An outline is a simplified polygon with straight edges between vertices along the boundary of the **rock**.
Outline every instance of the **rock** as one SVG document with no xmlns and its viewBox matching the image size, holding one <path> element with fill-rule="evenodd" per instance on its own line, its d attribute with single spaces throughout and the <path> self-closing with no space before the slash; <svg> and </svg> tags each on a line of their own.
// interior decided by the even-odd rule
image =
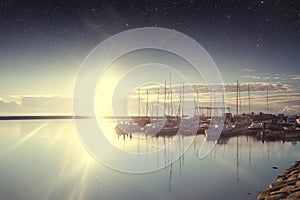
<svg viewBox="0 0 300 200">
<path fill-rule="evenodd" d="M 297 180 L 297 176 L 299 175 L 294 174 L 290 176 L 286 181 L 288 182 L 289 181 L 293 181 Z"/>
<path fill-rule="evenodd" d="M 270 196 L 274 195 L 281 194 L 285 196 L 289 196 L 288 195 L 286 192 L 280 191 L 273 191 L 275 192 L 271 192 L 270 195 Z"/>
<path fill-rule="evenodd" d="M 280 184 L 276 186 L 269 189 L 270 192 L 277 191 L 278 191 L 282 188 L 288 185 L 285 184 Z M 271 183 L 271 185 L 272 185 L 272 184 Z"/>
<path fill-rule="evenodd" d="M 279 194 L 268 196 L 264 199 L 266 200 L 276 200 L 284 198 L 286 198 L 286 196 L 282 193 L 280 194 Z"/>
<path fill-rule="evenodd" d="M 283 180 L 283 177 L 278 177 L 277 180 L 277 182 L 283 182 L 284 178 Z"/>
<path fill-rule="evenodd" d="M 295 192 L 291 194 L 286 198 L 289 199 L 300 199 L 300 192 Z"/>
<path fill-rule="evenodd" d="M 284 182 L 285 185 L 296 185 L 294 184 L 298 181 L 296 180 L 294 180 L 292 181 Z"/>
<path fill-rule="evenodd" d="M 298 181 L 297 181 L 295 185 L 298 187 L 300 187 L 300 180 Z"/>
<path fill-rule="evenodd" d="M 273 182 L 275 183 L 271 183 L 269 186 L 270 189 L 273 188 L 277 187 L 283 184 L 281 183 L 283 182 Z"/>
<path fill-rule="evenodd" d="M 260 191 L 258 195 L 258 200 L 263 200 L 271 193 L 268 191 Z"/>
<path fill-rule="evenodd" d="M 300 191 L 300 187 L 297 187 L 295 188 L 290 192 L 292 193 Z"/>
<path fill-rule="evenodd" d="M 286 186 L 280 189 L 279 191 L 282 192 L 289 193 L 287 194 L 291 193 L 292 190 L 296 188 L 296 186 L 292 185 L 288 185 L 290 186 Z"/>
<path fill-rule="evenodd" d="M 291 170 L 290 175 L 295 174 L 299 175 L 297 174 L 299 174 L 299 170 L 297 169 L 292 171 Z"/>
</svg>

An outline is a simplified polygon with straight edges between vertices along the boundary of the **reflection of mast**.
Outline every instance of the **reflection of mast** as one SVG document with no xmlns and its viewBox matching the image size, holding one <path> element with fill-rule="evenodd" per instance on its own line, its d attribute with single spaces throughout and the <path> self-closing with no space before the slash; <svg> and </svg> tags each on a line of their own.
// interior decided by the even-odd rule
<svg viewBox="0 0 300 200">
<path fill-rule="evenodd" d="M 138 153 L 138 158 L 140 155 L 140 136 L 138 134 L 138 151 L 137 149 Z"/>
<path fill-rule="evenodd" d="M 172 162 L 173 152 L 171 154 L 171 163 L 170 167 L 169 180 L 169 189 L 168 187 L 169 191 L 172 189 L 172 180 L 173 166 Z"/>
<path fill-rule="evenodd" d="M 159 167 L 159 139 L 160 138 L 156 137 L 157 145 L 157 167 Z"/>
<path fill-rule="evenodd" d="M 222 158 L 224 158 L 225 148 L 225 141 L 222 145 Z"/>
<path fill-rule="evenodd" d="M 171 161 L 170 164 L 171 162 L 170 166 L 169 181 L 169 192 L 171 190 L 172 186 L 172 180 L 173 166 L 173 147 L 174 149 L 173 143 L 173 139 L 172 141 L 172 145 L 170 145 L 170 143 L 169 142 L 169 146 L 171 146 L 171 156 L 170 155 L 171 159 Z"/>
<path fill-rule="evenodd" d="M 250 167 L 251 161 L 251 146 L 249 140 L 248 143 L 248 163 Z M 248 139 L 248 136 L 247 137 Z"/>
<path fill-rule="evenodd" d="M 236 160 L 237 174 L 237 182 L 239 182 L 239 148 L 238 139 L 238 135 L 237 135 L 236 150 Z"/>
<path fill-rule="evenodd" d="M 270 155 L 269 146 L 269 142 L 267 142 L 267 156 L 268 162 L 270 159 Z"/>
<path fill-rule="evenodd" d="M 182 156 L 182 166 L 184 166 L 184 146 L 185 148 L 184 141 L 184 135 L 182 135 L 182 140 L 183 152 L 181 158 Z"/>
<path fill-rule="evenodd" d="M 166 145 L 165 136 L 163 136 L 164 148 L 164 162 L 166 168 Z"/>
<path fill-rule="evenodd" d="M 179 161 L 179 165 L 180 169 L 179 167 L 180 171 L 179 170 L 180 174 L 181 176 L 182 169 L 182 165 L 181 160 L 182 162 L 181 157 L 183 152 L 182 151 L 181 140 L 181 136 L 183 135 L 179 135 L 178 140 L 179 138 L 179 155 L 180 153 Z"/>
<path fill-rule="evenodd" d="M 148 154 L 148 135 L 147 131 L 145 135 L 146 145 L 146 154 Z"/>
</svg>

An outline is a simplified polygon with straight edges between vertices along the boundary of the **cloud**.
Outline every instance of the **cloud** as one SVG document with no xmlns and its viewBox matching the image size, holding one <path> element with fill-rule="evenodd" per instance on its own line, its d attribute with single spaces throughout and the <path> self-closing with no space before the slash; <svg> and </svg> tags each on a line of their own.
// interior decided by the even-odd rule
<svg viewBox="0 0 300 200">
<path fill-rule="evenodd" d="M 0 109 L 1 111 L 0 115 L 15 114 L 51 114 L 71 114 L 72 112 L 72 98 L 68 97 L 52 96 L 22 96 L 12 95 L 14 96 L 2 97 L 0 99 Z"/>
<path fill-rule="evenodd" d="M 246 68 L 246 69 L 243 70 L 247 72 L 253 72 L 257 70 L 253 69 Z"/>
<path fill-rule="evenodd" d="M 300 105 L 291 105 L 287 106 L 284 106 L 281 110 L 282 113 L 297 114 L 299 114 L 300 106 Z"/>
<path fill-rule="evenodd" d="M 242 78 L 253 79 L 262 79 L 262 77 L 255 75 L 243 75 Z"/>
<path fill-rule="evenodd" d="M 242 78 L 248 79 L 265 80 L 283 81 L 300 80 L 300 74 L 287 74 L 283 73 L 279 74 L 280 73 L 274 74 L 265 73 L 257 74 L 251 73 L 252 71 L 248 71 L 244 70 L 247 72 L 250 72 L 250 74 L 248 74 L 242 75 Z"/>
<path fill-rule="evenodd" d="M 290 75 L 289 77 L 294 80 L 300 80 L 300 75 Z"/>
<path fill-rule="evenodd" d="M 250 83 L 241 83 L 239 84 L 240 92 L 247 92 L 248 90 L 248 86 L 249 84 L 250 91 L 253 92 L 266 92 L 268 87 L 269 92 L 289 92 L 294 90 L 295 88 L 295 86 L 289 84 L 277 83 L 259 82 L 254 82 Z M 227 93 L 236 93 L 237 88 L 236 83 L 228 83 L 230 84 L 225 84 L 225 89 Z"/>
</svg>

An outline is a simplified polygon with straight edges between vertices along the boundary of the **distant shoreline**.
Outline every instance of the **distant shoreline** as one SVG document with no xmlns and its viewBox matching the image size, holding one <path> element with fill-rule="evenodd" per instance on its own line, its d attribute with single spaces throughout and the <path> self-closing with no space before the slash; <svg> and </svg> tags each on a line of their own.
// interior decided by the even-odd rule
<svg viewBox="0 0 300 200">
<path fill-rule="evenodd" d="M 48 116 L 0 116 L 0 120 L 35 120 L 58 119 L 88 119 L 92 117 L 88 116 L 58 116 L 50 115 Z"/>
</svg>

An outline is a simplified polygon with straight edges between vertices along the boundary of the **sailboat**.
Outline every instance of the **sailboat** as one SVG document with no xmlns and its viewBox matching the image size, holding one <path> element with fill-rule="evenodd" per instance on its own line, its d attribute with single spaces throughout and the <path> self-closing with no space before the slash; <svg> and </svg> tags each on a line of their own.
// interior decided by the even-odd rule
<svg viewBox="0 0 300 200">
<path fill-rule="evenodd" d="M 170 97 L 171 103 L 170 101 L 171 111 L 170 115 L 166 115 L 166 95 L 167 97 L 166 89 L 167 91 L 166 84 L 166 80 L 165 83 L 165 94 L 164 111 L 164 124 L 162 128 L 157 132 L 156 136 L 175 136 L 178 132 L 179 128 L 178 123 L 178 117 L 174 117 L 173 114 L 173 104 L 172 95 L 171 78 L 171 74 L 169 74 L 170 82 Z"/>
</svg>

